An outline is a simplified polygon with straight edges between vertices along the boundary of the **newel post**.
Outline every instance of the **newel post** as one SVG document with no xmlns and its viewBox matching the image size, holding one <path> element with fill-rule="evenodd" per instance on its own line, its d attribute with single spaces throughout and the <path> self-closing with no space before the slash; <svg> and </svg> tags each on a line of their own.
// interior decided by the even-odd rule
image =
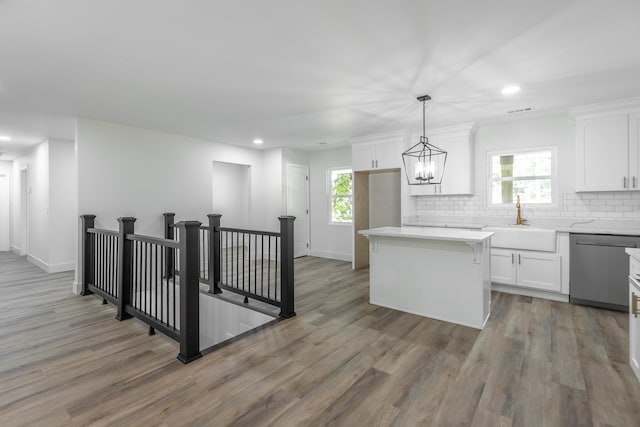
<svg viewBox="0 0 640 427">
<path fill-rule="evenodd" d="M 186 364 L 202 356 L 199 349 L 199 232 L 201 223 L 197 221 L 182 221 L 177 224 L 179 230 L 180 284 L 180 350 L 177 359 Z"/>
<path fill-rule="evenodd" d="M 163 213 L 164 219 L 164 238 L 170 240 L 174 240 L 175 234 L 174 222 L 175 218 L 175 213 Z M 165 270 L 163 273 L 166 279 L 168 279 L 172 277 L 174 273 L 174 257 L 175 251 L 172 249 L 168 248 L 165 252 Z"/>
<path fill-rule="evenodd" d="M 92 235 L 88 231 L 89 229 L 94 228 L 96 215 L 81 215 L 81 231 L 82 235 L 81 244 L 82 268 L 82 289 L 80 295 L 87 295 L 93 293 L 87 288 L 93 276 L 94 255 L 93 251 L 94 249 L 92 243 Z"/>
<path fill-rule="evenodd" d="M 293 251 L 294 243 L 294 226 L 295 216 L 279 216 L 280 225 L 281 245 L 281 311 L 279 316 L 283 318 L 289 318 L 295 316 L 294 305 L 294 255 Z"/>
<path fill-rule="evenodd" d="M 208 293 L 217 294 L 222 292 L 219 286 L 220 282 L 221 274 L 220 232 L 221 214 L 208 214 L 207 216 L 209 220 L 209 255 L 208 266 L 209 270 L 208 273 L 210 288 Z"/>
<path fill-rule="evenodd" d="M 132 286 L 132 267 L 133 259 L 132 254 L 133 242 L 127 239 L 127 235 L 134 234 L 134 224 L 137 218 L 131 217 L 121 217 L 117 219 L 119 224 L 118 241 L 118 260 L 117 289 L 118 293 L 117 298 L 117 309 L 116 320 L 124 320 L 133 316 L 126 312 L 126 307 L 131 304 Z"/>
</svg>

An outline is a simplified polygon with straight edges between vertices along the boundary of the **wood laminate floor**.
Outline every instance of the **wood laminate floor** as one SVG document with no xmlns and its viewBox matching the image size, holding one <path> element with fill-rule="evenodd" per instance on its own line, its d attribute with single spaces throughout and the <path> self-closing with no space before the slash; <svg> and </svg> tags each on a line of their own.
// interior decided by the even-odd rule
<svg viewBox="0 0 640 427">
<path fill-rule="evenodd" d="M 177 345 L 161 335 L 147 336 L 147 328 L 136 320 L 116 321 L 114 308 L 94 296 L 82 297 L 71 294 L 72 273 L 46 274 L 16 255 L 0 252 L 0 426 L 113 425 L 314 426 L 331 425 L 362 426 L 466 425 L 492 426 L 640 426 L 640 385 L 628 366 L 627 314 L 494 292 L 491 318 L 483 332 L 368 304 L 368 271 L 352 272 L 349 263 L 308 257 L 296 261 L 296 316 L 225 347 L 186 366 L 176 360 Z"/>
</svg>

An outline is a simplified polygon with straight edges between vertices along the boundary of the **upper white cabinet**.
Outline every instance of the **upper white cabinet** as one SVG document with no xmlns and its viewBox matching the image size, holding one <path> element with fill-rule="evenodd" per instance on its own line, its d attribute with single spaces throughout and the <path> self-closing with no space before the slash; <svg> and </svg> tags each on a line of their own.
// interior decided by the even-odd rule
<svg viewBox="0 0 640 427">
<path fill-rule="evenodd" d="M 410 185 L 409 194 L 413 196 L 420 195 L 450 195 L 473 194 L 473 132 L 475 128 L 473 123 L 467 124 L 430 130 L 426 133 L 430 143 L 442 149 L 447 152 L 447 158 L 442 183 L 438 185 Z M 415 144 L 418 140 L 409 142 L 409 146 Z"/>
<path fill-rule="evenodd" d="M 618 103 L 610 103 L 593 106 L 582 107 L 572 110 L 576 115 L 576 191 L 640 191 L 640 137 L 639 133 L 640 115 L 640 102 L 636 100 L 628 100 Z"/>
<path fill-rule="evenodd" d="M 401 148 L 404 138 L 404 134 L 397 133 L 391 134 L 380 134 L 372 135 L 352 140 L 352 165 L 354 171 L 370 171 L 400 168 L 402 164 L 401 153 Z"/>
</svg>

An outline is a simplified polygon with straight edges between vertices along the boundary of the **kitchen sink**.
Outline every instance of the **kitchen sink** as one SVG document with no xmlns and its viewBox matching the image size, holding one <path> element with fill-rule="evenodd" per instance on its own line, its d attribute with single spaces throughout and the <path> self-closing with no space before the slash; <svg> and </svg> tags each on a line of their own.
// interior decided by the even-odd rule
<svg viewBox="0 0 640 427">
<path fill-rule="evenodd" d="M 530 227 L 530 226 L 515 225 L 513 226 L 494 226 L 485 227 L 481 230 L 495 233 L 490 241 L 493 248 L 504 248 L 556 252 L 556 231 L 552 229 Z"/>
</svg>

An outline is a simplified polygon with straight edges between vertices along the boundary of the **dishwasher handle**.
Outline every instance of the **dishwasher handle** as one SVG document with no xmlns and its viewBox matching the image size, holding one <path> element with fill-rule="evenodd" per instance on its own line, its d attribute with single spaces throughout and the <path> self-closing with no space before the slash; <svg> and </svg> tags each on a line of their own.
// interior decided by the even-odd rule
<svg viewBox="0 0 640 427">
<path fill-rule="evenodd" d="M 595 246 L 611 247 L 628 248 L 635 248 L 638 246 L 634 243 L 629 244 L 619 243 L 610 243 L 598 242 L 580 241 L 576 241 L 575 243 L 576 245 Z"/>
</svg>

